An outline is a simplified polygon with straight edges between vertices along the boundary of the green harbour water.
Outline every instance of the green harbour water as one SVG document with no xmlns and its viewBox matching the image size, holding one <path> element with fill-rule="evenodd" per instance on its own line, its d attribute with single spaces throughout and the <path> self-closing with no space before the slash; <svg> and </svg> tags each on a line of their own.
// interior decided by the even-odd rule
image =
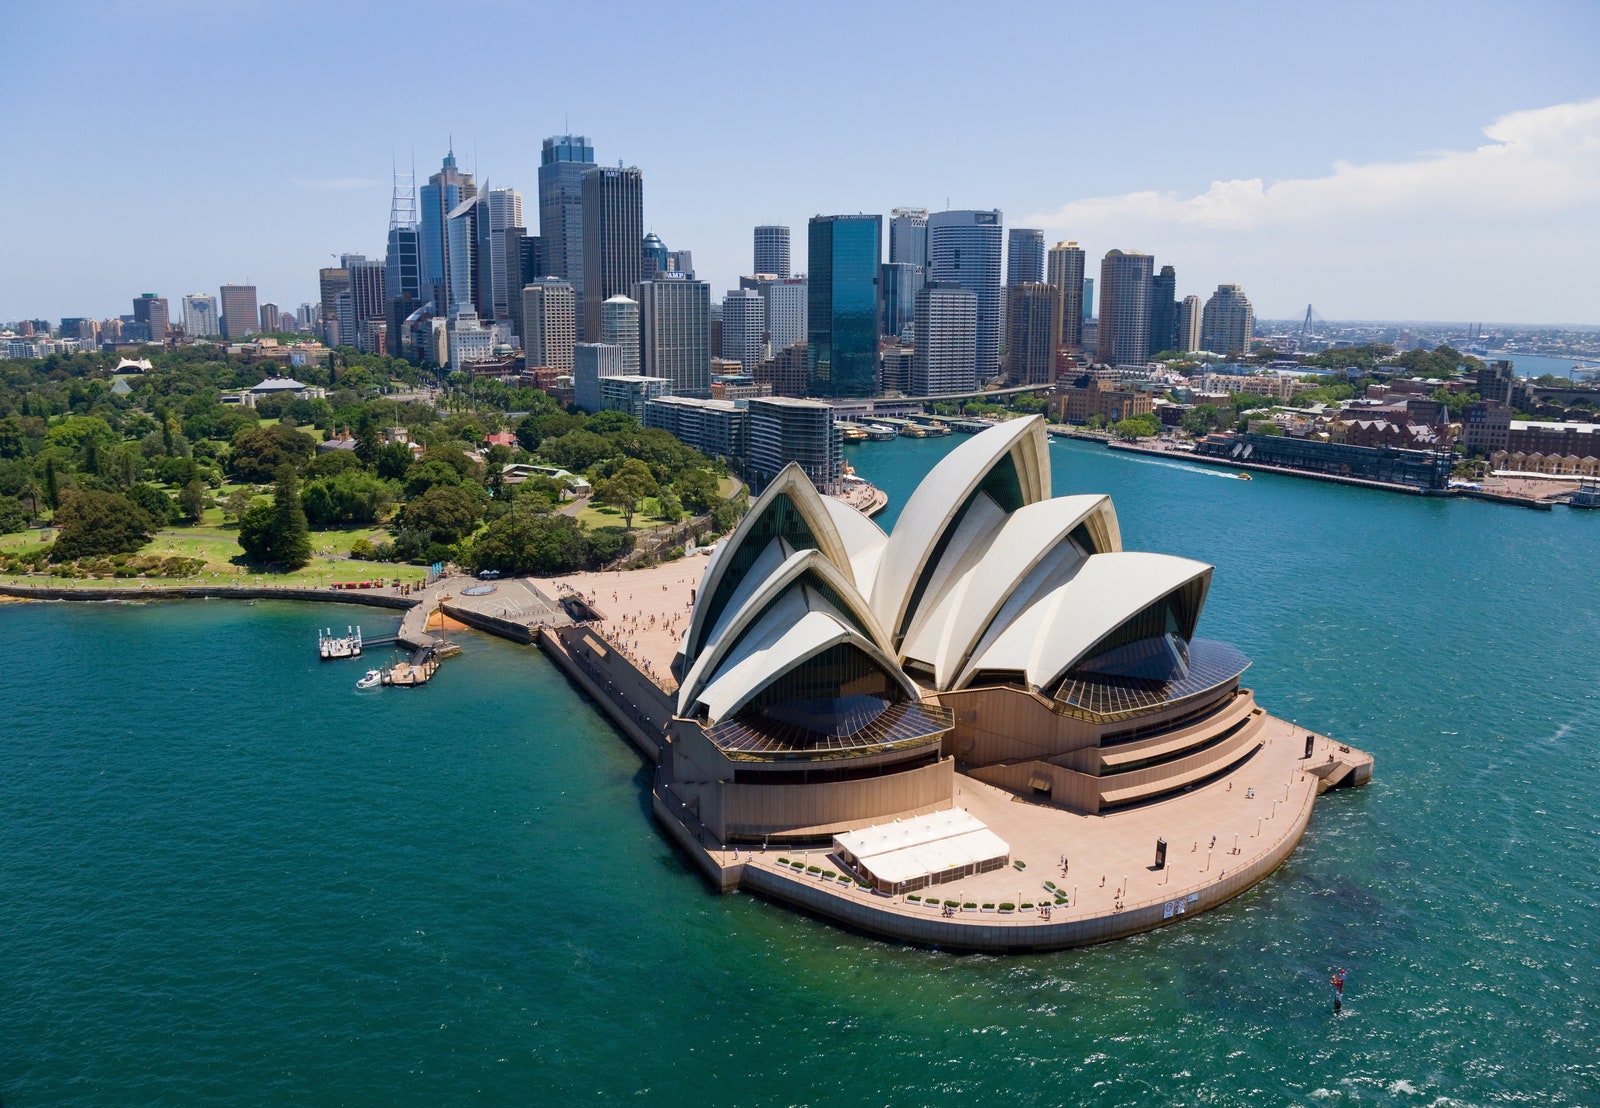
<svg viewBox="0 0 1600 1108">
<path fill-rule="evenodd" d="M 1301 849 L 1267 882 L 1220 909 L 1132 940 L 1061 954 L 1003 958 L 912 950 L 851 934 L 746 895 L 714 896 L 654 827 L 642 760 L 536 650 L 472 634 L 426 689 L 355 691 L 363 664 L 316 661 L 315 628 L 360 622 L 370 636 L 395 624 L 382 610 L 275 602 L 0 605 L 9 661 L 0 706 L 0 1105 L 791 1104 L 1600 1104 L 1600 515 L 1416 498 L 1266 475 L 1239 482 L 1223 471 L 1052 442 L 1055 492 L 1111 492 L 1127 547 L 1196 557 L 1217 567 L 1200 633 L 1233 641 L 1256 661 L 1246 678 L 1265 708 L 1375 753 L 1374 784 L 1321 798 Z M 963 438 L 851 446 L 846 458 L 893 496 L 886 524 L 935 460 Z M 1329 971 L 1350 970 L 1344 1010 L 1333 1013 Z"/>
</svg>

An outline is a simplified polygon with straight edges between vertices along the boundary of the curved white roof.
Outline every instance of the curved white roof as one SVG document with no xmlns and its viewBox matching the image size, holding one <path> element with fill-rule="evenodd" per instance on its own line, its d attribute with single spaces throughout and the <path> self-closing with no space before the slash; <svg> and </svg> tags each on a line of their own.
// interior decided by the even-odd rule
<svg viewBox="0 0 1600 1108">
<path fill-rule="evenodd" d="M 1091 554 L 1116 550 L 1119 537 L 1114 510 L 1106 495 L 1080 495 L 1052 499 L 1023 507 L 984 533 L 982 549 L 965 558 L 955 578 L 930 589 L 900 649 L 903 657 L 916 659 L 933 668 L 935 687 L 946 689 L 1009 599 L 1019 591 L 1030 574 L 1045 564 L 1065 572 Z M 1090 533 L 1091 547 L 1080 552 L 1068 537 L 1082 523 Z"/>
<path fill-rule="evenodd" d="M 810 574 L 831 589 L 845 609 L 836 614 L 851 621 L 887 655 L 890 649 L 877 619 L 841 571 L 816 549 L 793 551 L 776 568 L 760 569 L 768 559 L 765 550 L 708 636 L 679 690 L 679 713 L 687 712 L 702 688 L 714 679 L 733 645 L 763 610 L 788 590 L 805 590 L 803 582 Z M 775 539 L 768 549 L 775 549 L 780 544 Z"/>
<path fill-rule="evenodd" d="M 853 507 L 833 497 L 823 497 L 822 501 L 834 523 L 848 554 L 854 581 L 858 590 L 865 596 L 870 594 L 871 582 L 888 537 L 872 519 Z"/>
<path fill-rule="evenodd" d="M 1213 567 L 1197 561 L 1161 554 L 1124 552 L 1091 556 L 1068 579 L 1022 611 L 993 641 L 972 658 L 951 687 L 962 688 L 980 671 L 1022 673 L 1030 687 L 1043 688 L 1059 677 L 1103 639 L 1149 605 L 1190 584 L 1200 589 L 1185 635 L 1192 633 Z"/>
<path fill-rule="evenodd" d="M 834 563 L 854 585 L 849 549 L 841 536 L 826 502 L 797 464 L 789 463 L 774 479 L 754 503 L 731 536 L 719 543 L 700 585 L 683 648 L 684 661 L 691 664 L 703 648 L 712 625 L 719 621 L 725 609 L 733 606 L 731 599 L 719 602 L 716 595 L 740 550 L 753 536 L 770 506 L 781 497 L 786 497 L 804 522 L 824 556 Z M 748 579 L 758 576 L 756 565 L 745 570 L 734 596 L 749 596 L 749 589 L 759 586 L 759 581 L 752 584 Z M 768 573 L 788 555 L 785 550 L 775 562 L 765 565 Z M 760 561 L 768 562 L 764 553 Z"/>
<path fill-rule="evenodd" d="M 1032 416 L 1000 424 L 973 437 L 938 462 L 908 499 L 881 556 L 872 584 L 871 604 L 891 636 L 900 628 L 912 592 L 930 557 L 960 509 L 998 463 L 1010 456 L 1016 468 L 1025 505 L 1048 499 L 1050 492 L 1049 462 L 1041 417 Z"/>
<path fill-rule="evenodd" d="M 890 657 L 854 628 L 835 608 L 813 590 L 792 587 L 753 627 L 714 678 L 681 712 L 692 711 L 696 704 L 705 706 L 708 722 L 714 723 L 730 716 L 781 676 L 831 647 L 848 643 L 872 659 L 890 678 L 900 684 L 910 700 L 921 695 Z"/>
</svg>

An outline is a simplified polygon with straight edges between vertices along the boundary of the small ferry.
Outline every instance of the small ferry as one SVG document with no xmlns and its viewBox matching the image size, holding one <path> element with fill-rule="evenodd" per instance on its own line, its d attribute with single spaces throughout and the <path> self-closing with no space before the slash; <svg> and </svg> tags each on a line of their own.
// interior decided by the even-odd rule
<svg viewBox="0 0 1600 1108">
<path fill-rule="evenodd" d="M 373 688 L 381 684 L 383 675 L 381 670 L 377 669 L 372 669 L 356 682 L 356 688 L 361 690 Z"/>
<path fill-rule="evenodd" d="M 331 628 L 320 630 L 318 640 L 319 657 L 323 660 L 334 660 L 358 657 L 362 654 L 362 641 L 360 627 L 351 628 L 347 626 L 347 634 L 341 637 L 335 635 Z"/>
<path fill-rule="evenodd" d="M 840 432 L 844 444 L 852 444 L 867 441 L 869 437 L 867 430 L 853 423 L 841 421 L 835 423 Z"/>
<path fill-rule="evenodd" d="M 866 426 L 865 431 L 868 438 L 873 441 L 889 441 L 899 436 L 895 428 L 879 423 L 873 423 Z"/>
<path fill-rule="evenodd" d="M 1236 475 L 1237 479 L 1244 481 L 1249 481 L 1253 480 L 1252 475 L 1246 472 L 1241 472 Z"/>
</svg>

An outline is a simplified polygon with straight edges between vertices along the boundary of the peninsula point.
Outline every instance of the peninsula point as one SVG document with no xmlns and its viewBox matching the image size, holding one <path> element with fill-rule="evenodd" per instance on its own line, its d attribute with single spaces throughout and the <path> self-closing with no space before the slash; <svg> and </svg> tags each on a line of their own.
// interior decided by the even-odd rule
<svg viewBox="0 0 1600 1108">
<path fill-rule="evenodd" d="M 942 458 L 911 495 L 892 531 L 816 489 L 795 464 L 776 475 L 698 575 L 679 562 L 629 574 L 579 574 L 551 583 L 588 608 L 576 625 L 544 629 L 542 643 L 656 762 L 652 803 L 658 819 L 719 890 L 744 888 L 867 933 L 953 950 L 1054 950 L 1099 942 L 1155 928 L 1222 903 L 1269 875 L 1299 843 L 1319 793 L 1371 779 L 1371 756 L 1267 714 L 1241 682 L 1250 661 L 1231 644 L 1195 637 L 1213 567 L 1181 557 L 1124 551 L 1114 505 L 1106 495 L 1052 496 L 1043 420 L 1029 416 L 981 432 Z"/>
</svg>

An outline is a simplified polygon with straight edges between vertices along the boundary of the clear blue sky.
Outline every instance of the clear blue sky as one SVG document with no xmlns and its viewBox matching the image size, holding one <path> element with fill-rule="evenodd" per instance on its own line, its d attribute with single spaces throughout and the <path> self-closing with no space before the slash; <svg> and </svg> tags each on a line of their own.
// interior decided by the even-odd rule
<svg viewBox="0 0 1600 1108">
<path fill-rule="evenodd" d="M 1002 208 L 1007 226 L 1044 226 L 1048 240 L 1076 238 L 1097 262 L 1107 249 L 1143 250 L 1177 266 L 1180 295 L 1240 282 L 1263 316 L 1297 316 L 1310 301 L 1324 317 L 1600 323 L 1600 3 L 1125 3 L 1121 4 L 547 3 L 52 2 L 21 0 L 8 7 L 0 95 L 9 127 L 0 317 L 122 314 L 141 290 L 169 297 L 243 281 L 283 307 L 316 297 L 316 269 L 341 251 L 381 256 L 389 208 L 391 156 L 415 161 L 419 181 L 437 168 L 448 139 L 479 181 L 521 189 L 532 230 L 540 139 L 569 126 L 592 137 L 600 162 L 638 164 L 645 176 L 645 221 L 672 249 L 688 248 L 717 297 L 750 268 L 752 225 L 777 221 L 792 226 L 799 269 L 810 215 L 908 206 Z"/>
</svg>

